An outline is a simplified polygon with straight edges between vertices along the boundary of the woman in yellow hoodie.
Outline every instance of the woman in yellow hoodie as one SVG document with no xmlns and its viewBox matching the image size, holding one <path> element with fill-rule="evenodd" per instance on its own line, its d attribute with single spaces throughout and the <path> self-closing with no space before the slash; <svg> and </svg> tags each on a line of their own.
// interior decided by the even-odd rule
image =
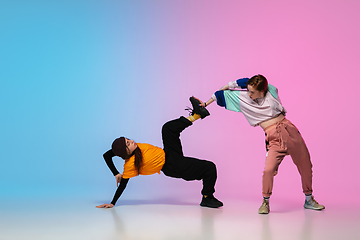
<svg viewBox="0 0 360 240">
<path fill-rule="evenodd" d="M 112 148 L 103 155 L 107 165 L 115 177 L 118 187 L 110 204 L 103 204 L 95 207 L 100 208 L 112 208 L 125 189 L 130 178 L 140 175 L 149 175 L 162 172 L 167 176 L 177 178 L 181 178 L 187 181 L 198 180 L 202 180 L 203 186 L 201 193 L 203 196 L 200 205 L 204 207 L 217 208 L 224 204 L 213 196 L 217 174 L 216 166 L 213 162 L 184 156 L 180 139 L 180 133 L 186 128 L 192 125 L 195 120 L 204 118 L 210 114 L 204 107 L 199 106 L 201 102 L 197 99 L 191 96 L 190 100 L 193 106 L 192 115 L 186 118 L 182 117 L 165 123 L 162 128 L 163 149 L 146 143 L 137 143 L 130 139 L 124 137 L 116 138 L 112 144 Z M 115 156 L 119 156 L 125 160 L 124 169 L 122 174 L 119 173 L 111 159 Z"/>
</svg>

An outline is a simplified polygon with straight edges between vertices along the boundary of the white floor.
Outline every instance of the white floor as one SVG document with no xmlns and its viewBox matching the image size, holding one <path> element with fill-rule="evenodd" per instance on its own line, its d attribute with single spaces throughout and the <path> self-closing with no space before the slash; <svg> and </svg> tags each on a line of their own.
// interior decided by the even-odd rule
<svg viewBox="0 0 360 240">
<path fill-rule="evenodd" d="M 225 206 L 220 209 L 211 209 L 199 207 L 197 200 L 185 201 L 166 199 L 140 200 L 122 199 L 114 209 L 96 209 L 94 206 L 103 202 L 87 202 L 88 199 L 64 200 L 57 199 L 49 201 L 31 200 L 20 203 L 8 201 L 3 201 L 0 207 L 0 240 L 27 239 L 45 240 L 54 239 L 83 239 L 92 240 L 133 239 L 160 240 L 164 239 L 179 240 L 205 239 L 209 240 L 254 239 L 282 239 L 287 240 L 302 239 L 351 240 L 360 239 L 360 211 L 358 206 L 342 206 L 338 204 L 327 204 L 325 211 L 318 211 L 306 210 L 302 208 L 302 202 L 293 202 L 289 201 L 285 204 L 280 201 L 272 201 L 271 206 L 271 213 L 267 215 L 257 215 L 257 210 L 261 202 L 256 201 L 230 200 L 224 201 Z M 350 210 L 355 207 L 357 211 Z"/>
</svg>

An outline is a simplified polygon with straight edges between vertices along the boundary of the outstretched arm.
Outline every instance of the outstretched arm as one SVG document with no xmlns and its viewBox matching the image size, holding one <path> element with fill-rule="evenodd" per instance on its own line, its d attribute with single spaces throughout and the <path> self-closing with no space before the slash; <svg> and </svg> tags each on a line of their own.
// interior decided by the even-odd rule
<svg viewBox="0 0 360 240">
<path fill-rule="evenodd" d="M 219 89 L 219 91 L 222 91 L 236 88 L 240 88 L 245 89 L 247 87 L 247 83 L 249 79 L 247 78 L 242 78 L 235 81 L 231 82 L 230 83 L 226 85 Z M 204 107 L 208 107 L 207 106 L 215 101 L 213 97 L 212 97 L 205 103 L 201 103 L 200 106 Z"/>
<path fill-rule="evenodd" d="M 214 102 L 214 99 L 212 98 L 210 98 L 207 102 L 203 103 L 203 101 L 200 105 L 200 106 L 205 107 L 206 107 L 210 104 Z M 221 90 L 218 91 L 228 90 L 229 88 L 229 84 L 226 85 L 219 89 Z"/>
<path fill-rule="evenodd" d="M 110 204 L 104 204 L 96 206 L 98 208 L 112 208 L 114 206 L 126 187 L 129 180 L 130 179 L 127 179 L 121 178 L 119 187 L 117 189 L 113 198 L 113 199 Z"/>
</svg>

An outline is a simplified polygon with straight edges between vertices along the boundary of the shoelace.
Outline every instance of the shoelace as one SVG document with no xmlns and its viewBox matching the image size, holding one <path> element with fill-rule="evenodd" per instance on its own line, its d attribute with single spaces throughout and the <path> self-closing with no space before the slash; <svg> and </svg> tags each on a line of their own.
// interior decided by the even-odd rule
<svg viewBox="0 0 360 240">
<path fill-rule="evenodd" d="M 187 107 L 185 110 L 189 112 L 189 116 L 193 115 L 194 110 L 188 106 Z"/>
<path fill-rule="evenodd" d="M 313 198 L 311 198 L 308 202 L 309 204 L 313 206 L 317 204 L 318 205 L 319 205 L 317 201 Z"/>
</svg>

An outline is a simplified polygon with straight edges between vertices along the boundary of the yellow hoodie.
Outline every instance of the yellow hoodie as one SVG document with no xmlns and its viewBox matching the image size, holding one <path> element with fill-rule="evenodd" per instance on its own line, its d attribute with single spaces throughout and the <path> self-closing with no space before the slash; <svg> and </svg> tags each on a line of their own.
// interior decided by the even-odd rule
<svg viewBox="0 0 360 240">
<path fill-rule="evenodd" d="M 140 170 L 140 175 L 149 175 L 153 174 L 158 173 L 160 174 L 160 170 L 161 170 L 165 162 L 165 152 L 161 148 L 145 143 L 137 143 L 137 145 L 141 151 L 142 153 L 143 159 L 142 166 Z M 131 178 L 137 176 L 137 172 L 135 168 L 134 161 L 135 161 L 135 157 L 134 155 L 128 159 L 125 160 L 123 175 L 122 177 L 125 179 Z"/>
</svg>

